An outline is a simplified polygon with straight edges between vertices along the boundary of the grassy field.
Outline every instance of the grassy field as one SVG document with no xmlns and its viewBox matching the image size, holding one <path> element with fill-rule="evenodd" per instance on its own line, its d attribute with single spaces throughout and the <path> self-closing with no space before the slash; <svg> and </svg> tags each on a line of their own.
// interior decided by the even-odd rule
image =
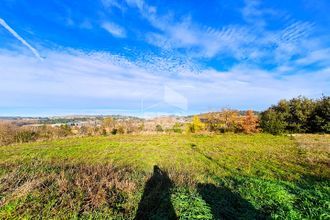
<svg viewBox="0 0 330 220">
<path fill-rule="evenodd" d="M 216 135 L 116 135 L 108 137 L 95 137 L 73 138 L 0 147 L 0 219 L 33 218 L 60 219 L 169 219 L 270 219 L 330 219 L 330 136 L 320 135 L 274 136 L 265 134 L 249 135 L 230 134 Z"/>
</svg>

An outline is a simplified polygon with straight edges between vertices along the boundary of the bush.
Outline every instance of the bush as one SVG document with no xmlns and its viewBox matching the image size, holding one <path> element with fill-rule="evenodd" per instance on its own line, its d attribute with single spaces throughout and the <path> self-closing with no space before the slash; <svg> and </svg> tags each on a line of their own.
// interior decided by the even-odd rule
<svg viewBox="0 0 330 220">
<path fill-rule="evenodd" d="M 102 126 L 105 128 L 111 129 L 115 127 L 115 122 L 113 118 L 111 117 L 108 117 L 104 118 L 102 122 Z"/>
<path fill-rule="evenodd" d="M 56 128 L 55 131 L 56 136 L 59 137 L 66 137 L 72 134 L 71 129 L 68 125 L 61 125 L 61 126 Z"/>
<path fill-rule="evenodd" d="M 291 133 L 303 133 L 307 131 L 308 129 L 308 119 L 309 121 L 311 115 L 315 108 L 315 103 L 313 100 L 305 98 L 306 97 L 297 97 L 299 98 L 294 98 L 288 101 L 288 105 L 289 109 L 288 110 L 289 114 L 287 116 L 286 120 L 288 124 L 287 126 L 287 130 Z"/>
<path fill-rule="evenodd" d="M 88 127 L 84 126 L 81 126 L 79 129 L 79 134 L 84 135 L 88 135 L 89 134 L 89 130 Z"/>
<path fill-rule="evenodd" d="M 114 128 L 111 130 L 111 134 L 114 135 L 116 135 L 118 131 L 118 129 Z"/>
<path fill-rule="evenodd" d="M 20 129 L 22 130 L 18 130 L 15 135 L 15 142 L 22 143 L 26 142 L 33 141 L 37 140 L 38 136 L 38 133 L 34 131 L 27 129 Z"/>
<path fill-rule="evenodd" d="M 243 119 L 239 116 L 238 111 L 229 109 L 224 109 L 220 112 L 212 113 L 208 113 L 205 120 L 207 129 L 212 132 L 222 132 L 220 133 L 229 132 L 237 132 L 241 131 L 241 125 L 242 121 L 240 120 Z"/>
<path fill-rule="evenodd" d="M 319 100 L 317 102 L 315 108 L 311 115 L 309 122 L 309 131 L 315 133 L 315 132 L 324 133 L 330 133 L 330 96 L 326 97 L 324 96 Z"/>
<path fill-rule="evenodd" d="M 194 133 L 204 130 L 206 126 L 204 125 L 206 124 L 202 123 L 197 115 L 196 114 L 193 118 L 192 123 L 188 123 L 186 129 L 188 133 Z"/>
<path fill-rule="evenodd" d="M 162 129 L 161 125 L 157 124 L 156 127 L 156 131 L 159 132 L 163 132 L 163 127 Z"/>
<path fill-rule="evenodd" d="M 270 133 L 276 135 L 284 133 L 286 128 L 287 124 L 284 119 L 284 115 L 272 109 L 270 109 L 266 111 L 261 113 L 260 124 L 260 126 L 264 132 Z"/>
<path fill-rule="evenodd" d="M 53 138 L 54 134 L 54 128 L 53 128 L 50 126 L 44 125 L 40 127 L 37 130 L 38 134 L 38 138 L 41 139 L 49 139 Z"/>
<path fill-rule="evenodd" d="M 255 116 L 252 110 L 248 110 L 246 113 L 245 117 L 243 118 L 241 126 L 242 128 L 242 132 L 247 133 L 245 134 L 257 133 L 259 130 L 259 120 L 257 116 Z"/>
<path fill-rule="evenodd" d="M 175 123 L 172 128 L 172 131 L 176 133 L 182 133 L 182 127 L 181 129 L 182 125 L 183 124 L 177 123 Z"/>
<path fill-rule="evenodd" d="M 124 134 L 125 132 L 125 131 L 123 126 L 119 126 L 117 130 L 117 133 L 120 134 Z"/>
<path fill-rule="evenodd" d="M 0 146 L 2 145 L 6 145 L 14 143 L 20 143 L 32 141 L 38 140 L 41 129 L 36 129 L 20 127 L 10 123 L 0 123 Z"/>
</svg>

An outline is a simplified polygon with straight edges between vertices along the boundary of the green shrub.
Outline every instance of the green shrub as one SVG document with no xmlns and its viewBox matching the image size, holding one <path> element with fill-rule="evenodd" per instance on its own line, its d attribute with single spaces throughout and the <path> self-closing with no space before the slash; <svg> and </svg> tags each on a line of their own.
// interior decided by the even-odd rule
<svg viewBox="0 0 330 220">
<path fill-rule="evenodd" d="M 114 128 L 111 130 L 111 134 L 114 135 L 116 135 L 118 131 L 118 129 Z"/>
<path fill-rule="evenodd" d="M 310 99 L 308 99 L 304 97 L 297 97 L 299 98 L 294 98 L 288 101 L 289 109 L 289 113 L 287 117 L 287 124 L 288 122 L 287 129 L 292 133 L 303 133 L 307 131 L 308 129 L 308 121 L 313 111 L 314 111 L 316 102 Z"/>
<path fill-rule="evenodd" d="M 311 132 L 330 133 L 330 96 L 326 97 L 324 96 L 319 100 L 317 101 L 315 109 L 312 113 L 310 118 L 309 125 L 309 131 Z"/>
<path fill-rule="evenodd" d="M 182 127 L 181 129 L 182 125 L 179 123 L 175 123 L 172 128 L 173 132 L 178 133 L 182 133 Z"/>
<path fill-rule="evenodd" d="M 260 121 L 260 126 L 264 132 L 270 133 L 276 135 L 284 133 L 286 129 L 287 124 L 284 117 L 283 113 L 281 113 L 277 112 L 272 109 L 270 109 L 260 114 L 262 115 L 261 116 Z"/>
<path fill-rule="evenodd" d="M 163 127 L 162 129 L 161 125 L 157 124 L 156 127 L 156 131 L 159 132 L 163 132 Z"/>
</svg>

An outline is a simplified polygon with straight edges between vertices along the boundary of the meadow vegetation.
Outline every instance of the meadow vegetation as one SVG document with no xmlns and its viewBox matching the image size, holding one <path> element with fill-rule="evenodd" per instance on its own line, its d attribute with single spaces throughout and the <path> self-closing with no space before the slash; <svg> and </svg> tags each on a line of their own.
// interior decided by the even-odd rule
<svg viewBox="0 0 330 220">
<path fill-rule="evenodd" d="M 5 146 L 0 147 L 0 219 L 33 218 L 58 219 L 162 219 L 167 218 L 194 219 L 329 219 L 330 183 L 329 165 L 330 161 L 330 135 L 289 135 L 277 136 L 261 133 L 251 135 L 230 133 L 220 134 L 208 133 L 193 134 L 163 133 L 161 134 L 125 134 L 105 136 L 81 137 L 74 137 L 58 140 L 51 140 Z"/>
</svg>

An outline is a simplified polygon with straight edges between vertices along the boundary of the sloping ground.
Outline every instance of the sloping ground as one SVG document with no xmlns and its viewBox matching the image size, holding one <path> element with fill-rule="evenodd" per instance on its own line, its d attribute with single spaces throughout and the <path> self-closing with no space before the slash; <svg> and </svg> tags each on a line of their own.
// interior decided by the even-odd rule
<svg viewBox="0 0 330 220">
<path fill-rule="evenodd" d="M 123 135 L 104 137 L 75 138 L 0 147 L 0 219 L 28 218 L 65 219 L 89 218 L 103 219 L 176 219 L 266 219 L 270 218 L 291 219 L 330 219 L 329 207 L 330 203 L 330 191 L 329 150 L 330 136 L 321 135 L 275 136 L 265 134 L 251 135 L 226 134 L 222 135 L 172 135 Z"/>
</svg>

